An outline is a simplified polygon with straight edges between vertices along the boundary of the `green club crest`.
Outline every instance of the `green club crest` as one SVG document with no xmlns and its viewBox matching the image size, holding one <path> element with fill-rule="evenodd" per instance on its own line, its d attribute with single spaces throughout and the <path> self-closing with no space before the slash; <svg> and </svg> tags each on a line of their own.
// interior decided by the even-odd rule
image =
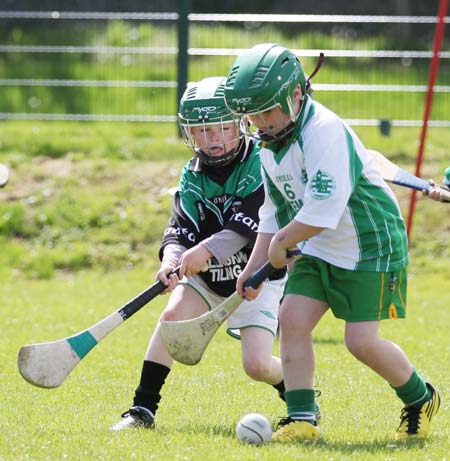
<svg viewBox="0 0 450 461">
<path fill-rule="evenodd" d="M 322 200 L 326 199 L 333 195 L 336 188 L 336 184 L 333 176 L 329 173 L 324 171 L 318 170 L 312 179 L 310 188 L 311 188 L 312 195 L 315 199 Z"/>
</svg>

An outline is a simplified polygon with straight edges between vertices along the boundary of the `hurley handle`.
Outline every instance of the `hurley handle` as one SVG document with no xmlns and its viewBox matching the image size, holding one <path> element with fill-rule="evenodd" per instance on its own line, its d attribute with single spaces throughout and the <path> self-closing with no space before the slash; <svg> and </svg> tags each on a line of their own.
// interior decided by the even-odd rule
<svg viewBox="0 0 450 461">
<path fill-rule="evenodd" d="M 118 312 L 122 317 L 125 320 L 130 317 L 138 311 L 150 301 L 165 290 L 167 287 L 164 283 L 159 280 L 139 294 L 119 309 Z M 176 267 L 167 275 L 178 274 L 180 267 Z"/>
<path fill-rule="evenodd" d="M 267 262 L 256 272 L 245 282 L 244 287 L 249 287 L 256 288 L 264 282 L 276 269 L 270 262 Z M 293 249 L 291 250 L 287 250 L 287 258 L 298 257 L 302 255 L 301 250 L 297 249 Z"/>
</svg>

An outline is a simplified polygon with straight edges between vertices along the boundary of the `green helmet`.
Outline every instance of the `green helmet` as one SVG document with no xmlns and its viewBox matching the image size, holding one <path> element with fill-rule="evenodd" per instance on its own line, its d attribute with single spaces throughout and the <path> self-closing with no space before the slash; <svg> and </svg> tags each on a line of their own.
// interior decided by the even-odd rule
<svg viewBox="0 0 450 461">
<path fill-rule="evenodd" d="M 188 86 L 181 99 L 179 108 L 178 119 L 182 134 L 186 145 L 194 151 L 203 163 L 216 166 L 228 163 L 236 157 L 240 153 L 241 142 L 238 142 L 235 148 L 220 156 L 211 156 L 201 150 L 196 144 L 191 132 L 191 128 L 197 126 L 216 125 L 220 125 L 222 129 L 227 124 L 235 124 L 236 128 L 236 140 L 242 141 L 243 137 L 239 130 L 238 124 L 239 120 L 230 110 L 225 103 L 224 92 L 225 77 L 209 77 Z"/>
<path fill-rule="evenodd" d="M 234 63 L 225 84 L 225 94 L 226 102 L 231 111 L 240 114 L 254 114 L 266 111 L 278 105 L 295 121 L 297 114 L 293 113 L 293 107 L 292 98 L 295 87 L 300 83 L 303 97 L 307 92 L 307 80 L 301 64 L 293 52 L 282 46 L 270 43 L 257 45 L 242 54 Z"/>
</svg>

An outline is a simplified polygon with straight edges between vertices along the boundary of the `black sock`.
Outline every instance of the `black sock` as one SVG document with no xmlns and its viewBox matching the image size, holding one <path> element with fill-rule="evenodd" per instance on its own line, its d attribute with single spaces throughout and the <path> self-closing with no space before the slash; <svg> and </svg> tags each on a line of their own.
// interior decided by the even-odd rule
<svg viewBox="0 0 450 461">
<path fill-rule="evenodd" d="M 139 386 L 135 389 L 134 406 L 142 406 L 150 410 L 154 414 L 155 414 L 161 398 L 160 391 L 170 370 L 170 368 L 158 363 L 150 361 L 144 361 L 143 364 Z"/>
<path fill-rule="evenodd" d="M 281 399 L 284 400 L 285 400 L 284 396 L 285 390 L 284 380 L 283 379 L 280 383 L 272 385 L 278 392 Z"/>
</svg>

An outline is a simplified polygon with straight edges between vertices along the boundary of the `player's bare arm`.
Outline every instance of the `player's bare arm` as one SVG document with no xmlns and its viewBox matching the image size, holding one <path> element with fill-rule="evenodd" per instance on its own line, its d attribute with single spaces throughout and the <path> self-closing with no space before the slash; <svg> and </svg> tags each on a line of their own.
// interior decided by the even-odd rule
<svg viewBox="0 0 450 461">
<path fill-rule="evenodd" d="M 296 247 L 297 243 L 308 239 L 320 233 L 324 228 L 306 225 L 306 224 L 296 221 L 292 221 L 274 235 L 270 243 L 268 256 L 271 263 L 275 268 L 280 268 L 288 264 L 291 259 L 287 257 L 286 252 L 288 249 Z"/>
<path fill-rule="evenodd" d="M 161 292 L 161 295 L 166 294 L 170 292 L 175 288 L 179 281 L 179 278 L 177 274 L 170 274 L 173 269 L 177 267 L 176 261 L 170 260 L 166 260 L 162 262 L 160 267 L 156 275 L 156 279 L 162 282 L 167 288 Z"/>
<path fill-rule="evenodd" d="M 258 233 L 252 253 L 245 268 L 237 279 L 236 290 L 239 294 L 242 297 L 249 301 L 255 299 L 262 287 L 262 285 L 256 289 L 249 287 L 243 288 L 244 283 L 248 280 L 253 273 L 267 261 L 269 244 L 274 234 Z"/>
<path fill-rule="evenodd" d="M 159 294 L 163 295 L 171 292 L 175 288 L 179 281 L 178 273 L 172 273 L 178 266 L 181 255 L 186 249 L 182 244 L 172 242 L 166 245 L 164 248 L 162 256 L 162 261 L 159 269 L 156 275 L 155 280 L 159 281 L 167 287 Z"/>
<path fill-rule="evenodd" d="M 184 252 L 180 260 L 180 279 L 184 276 L 189 277 L 193 276 L 197 274 L 204 269 L 212 255 L 207 248 L 200 244 L 199 244 Z"/>
</svg>

